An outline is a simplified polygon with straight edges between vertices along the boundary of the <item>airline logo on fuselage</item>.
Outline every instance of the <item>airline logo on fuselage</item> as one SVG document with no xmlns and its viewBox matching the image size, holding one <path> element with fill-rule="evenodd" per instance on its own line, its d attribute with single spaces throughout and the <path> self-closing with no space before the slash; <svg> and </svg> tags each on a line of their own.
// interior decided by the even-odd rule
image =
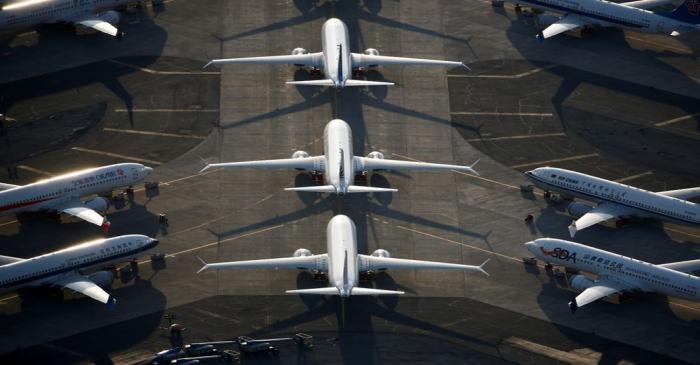
<svg viewBox="0 0 700 365">
<path fill-rule="evenodd" d="M 113 178 L 120 176 L 124 176 L 125 172 L 121 169 L 117 169 L 116 171 L 111 171 L 101 174 L 97 174 L 93 176 L 88 177 L 71 181 L 74 186 L 84 185 L 87 184 L 97 182 L 108 179 Z"/>
<path fill-rule="evenodd" d="M 571 253 L 567 250 L 558 247 L 550 251 L 546 250 L 544 247 L 540 246 L 540 250 L 543 255 L 567 261 L 571 261 L 576 264 L 576 252 Z"/>
</svg>

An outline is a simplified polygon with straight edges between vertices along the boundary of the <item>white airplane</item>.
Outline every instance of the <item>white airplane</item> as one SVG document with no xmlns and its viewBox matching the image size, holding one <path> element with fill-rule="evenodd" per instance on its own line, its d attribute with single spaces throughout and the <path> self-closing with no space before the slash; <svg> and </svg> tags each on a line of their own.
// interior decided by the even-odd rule
<svg viewBox="0 0 700 365">
<path fill-rule="evenodd" d="M 700 205 L 688 201 L 688 199 L 700 196 L 700 187 L 668 191 L 654 192 L 644 190 L 627 185 L 564 169 L 549 167 L 542 167 L 526 172 L 526 176 L 538 186 L 546 191 L 555 191 L 565 195 L 595 201 L 598 205 L 594 207 L 585 204 L 574 202 L 569 205 L 568 210 L 571 215 L 577 218 L 568 228 L 572 238 L 578 231 L 610 219 L 635 218 L 654 218 L 687 225 L 700 225 Z"/>
<path fill-rule="evenodd" d="M 54 177 L 29 184 L 24 186 L 0 183 L 0 215 L 6 215 L 27 212 L 48 211 L 68 214 L 102 227 L 106 233 L 110 225 L 109 221 L 98 212 L 106 212 L 109 203 L 107 199 L 100 197 L 96 197 L 88 201 L 82 201 L 81 197 L 108 192 L 120 187 L 130 186 L 143 180 L 153 172 L 152 168 L 136 163 L 122 163 L 100 167 L 82 170 Z"/>
<path fill-rule="evenodd" d="M 517 0 L 517 4 L 524 4 L 532 7 L 564 14 L 560 16 L 543 14 L 536 18 L 538 24 L 547 27 L 537 35 L 538 40 L 542 41 L 555 35 L 580 28 L 609 27 L 619 27 L 645 33 L 659 33 L 678 37 L 681 33 L 700 30 L 700 3 L 696 0 L 687 0 L 671 13 L 657 13 L 645 10 L 667 2 L 669 0 L 637 0 L 619 3 L 602 0 Z M 500 0 L 493 0 L 494 5 L 499 5 L 504 2 Z"/>
<path fill-rule="evenodd" d="M 41 24 L 66 23 L 88 27 L 109 35 L 120 38 L 125 34 L 117 29 L 120 19 L 120 13 L 111 9 L 133 3 L 139 2 L 139 0 L 86 0 L 12 0 L 0 2 L 0 29 L 5 30 L 30 28 Z"/>
<path fill-rule="evenodd" d="M 404 259 L 391 258 L 388 251 L 381 249 L 376 250 L 370 255 L 357 254 L 357 248 L 356 227 L 351 219 L 344 215 L 335 215 L 327 225 L 327 254 L 313 255 L 308 249 L 301 248 L 295 251 L 292 257 L 271 259 L 216 263 L 207 263 L 200 259 L 204 265 L 197 273 L 210 269 L 234 269 L 277 268 L 312 270 L 322 272 L 327 272 L 329 281 L 332 286 L 321 288 L 287 290 L 286 293 L 295 294 L 326 295 L 338 295 L 344 298 L 354 295 L 394 295 L 405 294 L 401 291 L 388 290 L 357 287 L 359 272 L 373 272 L 389 269 L 427 269 L 456 270 L 489 274 L 482 268 L 489 260 L 478 266 Z"/>
<path fill-rule="evenodd" d="M 58 287 L 67 288 L 106 304 L 111 307 L 117 301 L 100 287 L 110 286 L 114 275 L 109 271 L 99 271 L 89 275 L 80 274 L 82 270 L 100 267 L 105 267 L 116 263 L 135 260 L 157 245 L 159 241 L 142 235 L 125 235 L 122 236 L 86 242 L 68 248 L 27 259 L 5 256 L 0 256 L 0 289 L 4 292 L 26 287 Z"/>
<path fill-rule="evenodd" d="M 376 151 L 372 152 L 366 157 L 353 156 L 352 132 L 349 125 L 342 120 L 336 119 L 329 122 L 324 129 L 324 155 L 311 157 L 304 151 L 295 151 L 290 159 L 263 160 L 259 161 L 208 164 L 200 172 L 213 168 L 293 169 L 309 171 L 313 174 L 320 173 L 324 174 L 325 185 L 321 186 L 297 187 L 284 189 L 290 191 L 297 191 L 344 194 L 349 193 L 384 192 L 394 192 L 398 189 L 360 186 L 353 185 L 356 173 L 361 173 L 370 170 L 399 170 L 403 169 L 422 170 L 452 170 L 465 171 L 478 175 L 472 168 L 476 163 L 469 166 L 450 165 L 385 159 L 382 153 Z"/>
<path fill-rule="evenodd" d="M 394 85 L 394 83 L 351 79 L 352 71 L 356 69 L 396 64 L 401 65 L 446 66 L 454 67 L 459 66 L 467 67 L 463 63 L 459 62 L 399 57 L 381 56 L 377 50 L 372 48 L 365 50 L 364 54 L 350 53 L 348 28 L 340 19 L 332 18 L 324 23 L 322 30 L 322 52 L 308 53 L 304 48 L 295 48 L 291 55 L 221 59 L 211 60 L 205 67 L 212 65 L 239 64 L 282 64 L 311 67 L 313 69 L 323 68 L 326 78 L 321 80 L 290 81 L 286 84 L 325 86 L 331 86 L 339 89 L 348 86 L 363 86 Z"/>
<path fill-rule="evenodd" d="M 539 259 L 549 263 L 565 266 L 598 275 L 595 280 L 581 274 L 573 276 L 570 283 L 572 288 L 581 291 L 569 304 L 572 314 L 580 307 L 612 294 L 633 291 L 655 292 L 670 296 L 699 301 L 700 277 L 689 274 L 700 270 L 700 260 L 693 260 L 656 265 L 573 242 L 557 239 L 544 238 L 525 243 L 526 248 Z"/>
</svg>

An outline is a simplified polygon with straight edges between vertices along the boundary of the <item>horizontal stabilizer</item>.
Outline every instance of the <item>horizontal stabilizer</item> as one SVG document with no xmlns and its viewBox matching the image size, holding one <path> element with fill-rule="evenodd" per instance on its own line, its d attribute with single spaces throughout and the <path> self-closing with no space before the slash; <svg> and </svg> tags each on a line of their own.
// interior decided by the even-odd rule
<svg viewBox="0 0 700 365">
<path fill-rule="evenodd" d="M 679 199 L 686 200 L 700 197 L 700 187 L 696 187 L 694 188 L 690 188 L 657 192 L 660 194 L 668 196 Z"/>
<path fill-rule="evenodd" d="M 696 272 L 700 271 L 700 260 L 690 260 L 688 261 L 676 262 L 658 265 L 672 270 L 692 274 Z"/>
<path fill-rule="evenodd" d="M 10 264 L 16 262 L 24 261 L 24 259 L 15 257 L 8 256 L 4 256 L 0 255 L 0 265 L 5 265 Z"/>
<path fill-rule="evenodd" d="M 325 79 L 321 80 L 313 80 L 293 81 L 289 81 L 285 83 L 287 84 L 294 85 L 315 86 L 327 86 L 331 87 L 335 86 L 335 84 L 332 80 L 328 79 Z"/>
<path fill-rule="evenodd" d="M 391 86 L 396 85 L 392 82 L 372 81 L 365 80 L 361 80 L 349 79 L 345 82 L 344 86 L 348 87 L 359 86 Z"/>
<path fill-rule="evenodd" d="M 287 290 L 286 293 L 291 294 L 317 295 L 339 295 L 340 293 L 337 287 L 325 287 L 323 288 L 300 289 L 294 290 Z"/>
<path fill-rule="evenodd" d="M 5 190 L 7 190 L 15 188 L 20 186 L 21 185 L 17 185 L 2 183 L 0 183 L 0 191 Z"/>
<path fill-rule="evenodd" d="M 336 193 L 336 188 L 332 185 L 324 185 L 322 186 L 311 186 L 303 187 L 285 188 L 285 191 L 297 191 L 305 192 L 328 193 Z"/>
<path fill-rule="evenodd" d="M 359 287 L 354 287 L 351 291 L 351 295 L 401 295 L 406 294 L 402 291 L 386 290 L 382 289 L 378 289 Z"/>
<path fill-rule="evenodd" d="M 377 187 L 361 186 L 351 185 L 347 187 L 347 193 L 370 193 L 393 192 L 397 192 L 398 190 L 399 189 L 389 188 L 381 188 Z"/>
</svg>

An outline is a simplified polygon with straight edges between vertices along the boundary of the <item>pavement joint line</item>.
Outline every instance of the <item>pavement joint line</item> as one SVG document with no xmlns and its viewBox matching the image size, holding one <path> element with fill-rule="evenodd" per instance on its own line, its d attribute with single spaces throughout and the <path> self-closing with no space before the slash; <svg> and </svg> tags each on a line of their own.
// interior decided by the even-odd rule
<svg viewBox="0 0 700 365">
<path fill-rule="evenodd" d="M 162 165 L 163 163 L 158 161 L 136 157 L 124 155 L 108 152 L 90 149 L 79 147 L 72 147 L 71 150 L 88 153 L 118 158 L 141 162 L 156 165 Z"/>
<path fill-rule="evenodd" d="M 157 113 L 161 112 L 176 113 L 218 113 L 220 109 L 180 109 L 158 108 L 151 109 L 139 108 L 134 109 L 120 108 L 115 108 L 114 112 L 124 113 L 122 112 L 133 112 L 137 113 L 142 112 L 153 112 Z"/>
<path fill-rule="evenodd" d="M 43 343 L 45 344 L 40 344 L 40 346 L 45 347 L 49 349 L 67 354 L 78 357 L 79 358 L 85 359 L 89 359 L 91 357 L 87 355 L 79 352 L 78 352 L 62 347 L 53 344 L 47 343 Z"/>
<path fill-rule="evenodd" d="M 121 133 L 146 135 L 153 136 L 173 137 L 176 138 L 185 138 L 203 140 L 207 138 L 203 136 L 169 133 L 137 130 L 128 129 L 108 128 L 103 128 L 104 131 Z"/>
<path fill-rule="evenodd" d="M 13 224 L 18 223 L 18 220 L 14 220 L 0 224 L 0 227 Z"/>
<path fill-rule="evenodd" d="M 660 122 L 654 124 L 655 127 L 662 127 L 673 124 L 683 121 L 687 120 L 700 116 L 700 113 L 693 113 L 695 114 L 691 114 L 679 117 L 664 121 Z"/>
<path fill-rule="evenodd" d="M 173 253 L 167 254 L 164 256 L 167 258 L 173 258 L 179 255 L 199 250 L 216 245 L 259 234 L 286 226 L 283 224 L 269 227 L 256 231 L 228 238 L 223 240 L 219 240 L 211 242 L 198 246 L 188 249 Z M 149 263 L 153 260 L 149 259 L 147 260 L 139 261 L 138 263 L 139 265 Z"/>
<path fill-rule="evenodd" d="M 556 349 L 539 343 L 533 342 L 517 337 L 509 337 L 500 343 L 504 345 L 517 348 L 524 351 L 544 356 L 553 360 L 570 364 L 580 364 L 595 365 L 599 363 L 600 358 L 595 358 L 587 357 L 577 354 Z M 596 354 L 601 355 L 597 351 Z"/>
<path fill-rule="evenodd" d="M 209 170 L 211 171 L 207 171 L 191 175 L 176 179 L 161 183 L 159 183 L 159 186 L 168 186 L 172 184 L 173 183 L 182 181 L 190 179 L 195 177 L 207 175 L 215 172 L 218 170 Z M 145 186 L 144 188 L 139 188 L 133 191 L 138 192 L 146 190 Z"/>
<path fill-rule="evenodd" d="M 514 116 L 535 117 L 553 117 L 553 113 L 531 113 L 523 112 L 525 113 L 517 112 L 475 112 L 464 111 L 460 112 L 450 112 L 451 115 L 461 115 L 484 116 Z"/>
<path fill-rule="evenodd" d="M 646 40 L 632 36 L 626 34 L 626 38 L 634 40 L 643 43 L 656 46 L 662 49 L 667 49 L 679 52 L 679 53 L 692 54 L 692 51 L 688 49 L 684 49 L 677 47 Z"/>
<path fill-rule="evenodd" d="M 109 59 L 108 62 L 114 63 L 123 66 L 150 74 L 159 75 L 218 75 L 221 73 L 217 71 L 161 71 L 148 68 L 142 67 L 124 62 L 113 59 Z"/>
<path fill-rule="evenodd" d="M 625 177 L 615 180 L 613 181 L 620 183 L 632 180 L 653 174 L 653 171 L 647 171 L 642 173 Z"/>
<path fill-rule="evenodd" d="M 481 142 L 490 141 L 513 140 L 522 139 L 539 138 L 562 137 L 567 135 L 564 133 L 551 133 L 549 134 L 540 134 L 522 135 L 504 136 L 500 137 L 482 138 L 474 138 L 465 140 L 468 142 Z"/>
<path fill-rule="evenodd" d="M 28 171 L 47 176 L 56 176 L 52 173 L 44 170 L 37 169 L 26 165 L 17 165 L 16 167 L 23 170 Z"/>
<path fill-rule="evenodd" d="M 546 165 L 551 163 L 562 162 L 572 161 L 577 160 L 597 157 L 599 156 L 596 152 L 591 154 L 587 154 L 567 157 L 557 159 L 541 161 L 527 163 L 510 166 L 508 167 L 515 169 L 531 166 L 538 165 Z"/>
<path fill-rule="evenodd" d="M 466 74 L 448 75 L 448 78 L 480 78 L 503 79 L 518 79 L 530 76 L 540 72 L 548 70 L 558 66 L 559 65 L 549 65 L 543 67 L 537 68 L 517 74 L 513 75 L 504 75 L 482 74 Z"/>
</svg>

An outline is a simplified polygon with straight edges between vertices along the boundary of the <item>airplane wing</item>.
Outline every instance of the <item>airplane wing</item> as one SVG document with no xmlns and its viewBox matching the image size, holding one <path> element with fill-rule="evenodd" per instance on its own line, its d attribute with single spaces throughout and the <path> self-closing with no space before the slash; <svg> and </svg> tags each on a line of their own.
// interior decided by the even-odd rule
<svg viewBox="0 0 700 365">
<path fill-rule="evenodd" d="M 579 28 L 584 26 L 589 23 L 584 19 L 578 16 L 572 15 L 564 15 L 560 20 L 552 24 L 537 35 L 537 38 L 541 41 L 559 34 Z"/>
<path fill-rule="evenodd" d="M 291 294 L 318 295 L 340 295 L 340 291 L 335 287 L 327 287 L 323 288 L 298 289 L 294 290 L 287 290 L 286 293 Z M 399 291 L 379 289 L 359 287 L 353 287 L 351 290 L 351 295 L 361 295 L 365 296 L 374 295 L 401 295 L 405 293 L 403 291 Z"/>
<path fill-rule="evenodd" d="M 118 29 L 115 26 L 104 20 L 96 18 L 97 19 L 87 19 L 73 22 L 74 23 L 97 30 L 103 33 L 113 36 L 117 36 L 119 33 Z"/>
<path fill-rule="evenodd" d="M 206 171 L 211 168 L 240 168 L 263 169 L 296 169 L 318 171 L 325 171 L 325 156 L 316 156 L 314 157 L 293 158 L 287 159 L 264 160 L 256 161 L 207 164 L 200 172 Z"/>
<path fill-rule="evenodd" d="M 212 60 L 203 67 L 205 68 L 211 65 L 215 65 L 217 66 L 229 64 L 277 64 L 300 65 L 319 67 L 323 66 L 323 52 L 318 52 L 316 53 L 311 53 L 295 55 L 268 56 L 222 59 L 216 59 Z"/>
<path fill-rule="evenodd" d="M 659 6 L 663 5 L 670 2 L 670 0 L 639 0 L 635 1 L 625 2 L 618 4 L 621 5 L 642 9 L 650 9 Z"/>
<path fill-rule="evenodd" d="M 618 205 L 607 203 L 603 203 L 594 208 L 593 209 L 576 220 L 568 227 L 571 237 L 574 237 L 577 232 L 578 231 L 613 218 L 635 214 L 632 210 Z"/>
<path fill-rule="evenodd" d="M 412 65 L 435 66 L 446 66 L 455 67 L 459 66 L 468 67 L 461 62 L 447 61 L 440 60 L 426 59 L 412 58 L 370 55 L 352 53 L 352 67 L 362 67 L 380 65 Z"/>
<path fill-rule="evenodd" d="M 636 288 L 625 286 L 625 285 L 609 279 L 606 278 L 596 281 L 594 285 L 586 289 L 573 299 L 569 304 L 572 314 L 580 307 L 607 296 L 613 294 L 622 292 L 626 290 L 631 290 Z"/>
<path fill-rule="evenodd" d="M 25 259 L 8 256 L 4 256 L 0 255 L 0 266 L 5 265 L 16 262 L 22 261 L 26 260 Z"/>
<path fill-rule="evenodd" d="M 359 253 L 360 269 L 364 271 L 370 271 L 390 269 L 430 269 L 451 270 L 455 270 L 473 272 L 479 272 L 488 276 L 489 275 L 483 268 L 484 266 L 489 260 L 477 266 L 471 265 L 466 265 L 428 261 L 383 257 L 379 257 L 360 254 Z"/>
<path fill-rule="evenodd" d="M 700 260 L 690 260 L 688 261 L 676 262 L 657 265 L 659 266 L 678 271 L 691 274 L 700 271 Z"/>
<path fill-rule="evenodd" d="M 700 197 L 700 186 L 695 188 L 691 188 L 675 190 L 656 192 L 660 194 L 684 200 Z"/>
<path fill-rule="evenodd" d="M 371 158 L 355 156 L 355 163 L 354 164 L 356 172 L 359 172 L 369 170 L 453 170 L 469 172 L 475 175 L 480 175 L 472 168 L 476 163 L 476 162 L 470 166 L 465 166 L 445 164 L 430 163 L 410 161 Z"/>
<path fill-rule="evenodd" d="M 21 185 L 17 185 L 2 183 L 0 183 L 0 191 L 12 189 L 20 186 Z"/>
<path fill-rule="evenodd" d="M 96 284 L 81 275 L 75 275 L 73 276 L 65 277 L 53 283 L 54 285 L 64 287 L 87 296 L 105 304 L 112 305 L 116 302 L 112 297 Z"/>
<path fill-rule="evenodd" d="M 57 211 L 82 219 L 92 224 L 100 226 L 104 228 L 110 225 L 106 218 L 97 212 L 87 207 L 80 201 L 76 201 L 72 203 L 64 206 L 57 209 Z"/>
<path fill-rule="evenodd" d="M 291 269 L 327 270 L 327 254 L 316 255 L 293 257 L 255 260 L 215 263 L 207 263 L 200 258 L 200 260 L 204 265 L 197 273 L 210 269 L 254 269 L 258 268 Z"/>
</svg>

